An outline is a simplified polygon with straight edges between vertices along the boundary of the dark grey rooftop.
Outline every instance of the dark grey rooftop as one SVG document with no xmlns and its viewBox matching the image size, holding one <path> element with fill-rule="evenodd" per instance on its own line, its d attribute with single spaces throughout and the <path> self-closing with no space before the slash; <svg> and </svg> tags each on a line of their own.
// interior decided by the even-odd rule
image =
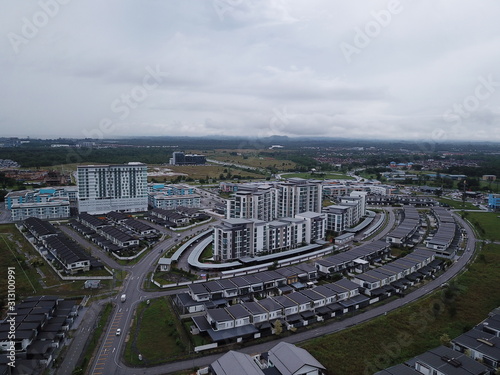
<svg viewBox="0 0 500 375">
<path fill-rule="evenodd" d="M 285 308 L 296 306 L 298 304 L 285 296 L 275 296 L 277 297 L 272 297 L 277 303 L 281 305 Z"/>
<path fill-rule="evenodd" d="M 372 375 L 422 375 L 421 373 L 410 367 L 403 364 L 398 364 L 398 365 L 379 371 Z"/>
<path fill-rule="evenodd" d="M 217 308 L 215 309 L 211 309 L 207 310 L 207 315 L 211 317 L 214 320 L 219 322 L 226 321 L 230 321 L 234 320 L 232 316 L 227 312 L 225 308 Z"/>
<path fill-rule="evenodd" d="M 453 342 L 483 354 L 497 361 L 500 361 L 500 338 L 493 334 L 489 334 L 476 328 L 463 334 L 452 340 Z"/>
<path fill-rule="evenodd" d="M 464 354 L 443 346 L 441 346 L 430 350 L 406 362 L 407 365 L 414 367 L 417 362 L 424 364 L 436 370 L 444 375 L 485 375 L 490 373 L 487 367 L 472 359 Z"/>
<path fill-rule="evenodd" d="M 235 319 L 242 319 L 251 315 L 249 311 L 244 308 L 241 304 L 238 304 L 227 307 L 226 310 Z"/>
</svg>

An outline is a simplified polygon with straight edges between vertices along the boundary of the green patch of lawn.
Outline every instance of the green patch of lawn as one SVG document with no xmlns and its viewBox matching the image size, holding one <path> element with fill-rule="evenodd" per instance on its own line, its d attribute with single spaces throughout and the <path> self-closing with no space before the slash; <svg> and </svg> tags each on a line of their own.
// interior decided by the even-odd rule
<svg viewBox="0 0 500 375">
<path fill-rule="evenodd" d="M 200 257 L 200 258 L 202 261 L 206 259 L 211 258 L 213 255 L 213 243 L 212 243 L 204 249 Z"/>
<path fill-rule="evenodd" d="M 6 301 L 7 293 L 7 272 L 10 266 L 15 268 L 15 289 L 16 299 L 20 300 L 24 297 L 35 294 L 40 293 L 42 288 L 38 281 L 39 277 L 35 269 L 27 260 L 23 252 L 29 248 L 23 242 L 24 239 L 17 230 L 13 224 L 1 225 L 0 228 L 0 301 Z"/>
<path fill-rule="evenodd" d="M 265 174 L 252 170 L 240 170 L 233 167 L 220 165 L 213 165 L 207 164 L 205 165 L 193 165 L 183 166 L 169 165 L 168 168 L 169 169 L 176 173 L 181 173 L 187 175 L 183 177 L 188 177 L 193 180 L 210 179 L 219 180 L 221 175 L 227 176 L 229 170 L 232 176 L 237 175 L 241 177 L 241 179 L 249 179 L 262 178 L 266 177 Z M 148 181 L 154 179 L 157 181 L 169 181 L 177 179 L 178 175 L 166 175 L 164 176 L 157 176 L 148 178 Z"/>
<path fill-rule="evenodd" d="M 487 239 L 496 241 L 500 241 L 500 214 L 492 212 L 464 212 L 463 215 L 470 223 L 474 225 L 478 233 L 483 239 Z"/>
<path fill-rule="evenodd" d="M 46 262 L 42 257 L 17 229 L 14 224 L 2 224 L 0 227 L 0 273 L 4 270 L 6 275 L 7 267 L 15 267 L 16 271 L 16 298 L 20 300 L 28 296 L 37 295 L 48 295 L 72 296 L 79 297 L 90 292 L 84 290 L 84 281 L 65 281 L 60 278 Z M 0 301 L 7 291 L 7 278 L 1 278 L 0 285 Z M 108 271 L 91 271 L 93 276 L 104 275 L 109 275 Z M 94 293 L 101 291 L 109 286 L 109 282 L 103 282 L 103 287 Z M 76 274 L 76 276 L 88 275 L 85 273 Z"/>
<path fill-rule="evenodd" d="M 137 308 L 133 326 L 125 350 L 125 360 L 132 365 L 150 365 L 162 363 L 182 358 L 188 354 L 189 346 L 189 340 L 186 336 L 182 324 L 175 314 L 167 298 L 151 299 L 149 306 L 143 301 Z M 142 354 L 143 360 L 139 362 L 138 354 Z"/>
<path fill-rule="evenodd" d="M 446 198 L 439 198 L 438 201 L 443 204 L 447 204 L 450 207 L 455 209 L 459 209 L 474 210 L 479 209 L 478 206 L 472 204 L 472 203 L 468 202 L 458 201 Z"/>
<path fill-rule="evenodd" d="M 210 156 L 210 159 L 253 167 L 258 168 L 274 167 L 281 171 L 290 170 L 294 170 L 296 167 L 296 163 L 288 160 L 280 160 L 266 155 L 266 153 L 261 153 L 247 152 L 243 150 L 226 150 L 226 152 L 219 151 L 215 156 Z M 242 155 L 235 155 L 239 153 Z M 233 172 L 234 175 L 237 172 Z"/>
<path fill-rule="evenodd" d="M 468 271 L 460 275 L 448 288 L 436 291 L 430 296 L 389 314 L 338 333 L 321 337 L 307 342 L 303 347 L 309 351 L 328 369 L 330 375 L 343 374 L 372 374 L 381 369 L 403 362 L 432 348 L 440 345 L 440 337 L 445 333 L 451 338 L 456 337 L 486 318 L 489 312 L 500 305 L 500 245 L 487 245 L 479 254 L 474 264 L 469 267 Z"/>
<path fill-rule="evenodd" d="M 319 172 L 315 173 L 304 172 L 302 173 L 287 173 L 282 175 L 283 178 L 294 178 L 315 179 L 320 180 L 333 179 L 337 179 L 354 180 L 354 178 L 350 176 L 340 173 L 329 173 L 331 172 L 323 173 Z"/>
</svg>

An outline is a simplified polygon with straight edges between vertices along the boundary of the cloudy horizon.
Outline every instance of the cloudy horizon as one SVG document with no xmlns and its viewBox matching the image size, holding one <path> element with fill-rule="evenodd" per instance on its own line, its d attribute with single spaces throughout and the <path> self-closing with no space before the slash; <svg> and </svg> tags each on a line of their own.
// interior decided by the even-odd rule
<svg viewBox="0 0 500 375">
<path fill-rule="evenodd" d="M 499 3 L 492 0 L 459 4 L 450 0 L 346 2 L 340 1 L 257 0 L 129 1 L 106 1 L 45 0 L 26 2 L 1 0 L 1 83 L 4 93 L 0 106 L 1 136 L 37 137 L 110 138 L 133 136 L 238 136 L 264 137 L 282 135 L 293 137 L 319 137 L 373 139 L 500 141 L 500 48 Z"/>
</svg>

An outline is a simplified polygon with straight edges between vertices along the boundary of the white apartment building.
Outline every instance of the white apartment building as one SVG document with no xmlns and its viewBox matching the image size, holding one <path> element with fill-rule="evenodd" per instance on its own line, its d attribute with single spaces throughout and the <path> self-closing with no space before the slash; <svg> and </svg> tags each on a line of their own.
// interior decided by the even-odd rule
<svg viewBox="0 0 500 375">
<path fill-rule="evenodd" d="M 263 251 L 265 240 L 264 227 L 266 222 L 256 219 L 226 219 L 214 227 L 214 246 L 213 251 L 214 259 L 218 261 L 223 261 L 240 258 L 246 256 L 253 256 Z"/>
<path fill-rule="evenodd" d="M 342 197 L 339 204 L 329 206 L 323 209 L 323 211 L 327 216 L 326 225 L 326 229 L 335 232 L 340 233 L 347 229 L 355 226 L 366 214 L 366 192 L 352 191 L 349 197 Z"/>
<path fill-rule="evenodd" d="M 297 214 L 295 218 L 284 218 L 268 222 L 256 219 L 226 219 L 214 227 L 214 258 L 218 261 L 226 261 L 240 258 L 246 256 L 257 256 L 265 252 L 273 253 L 296 248 L 300 246 L 320 239 L 324 239 L 326 224 L 326 215 L 310 212 L 306 212 L 301 214 Z"/>
<path fill-rule="evenodd" d="M 77 188 L 73 186 L 65 186 L 63 187 L 50 187 L 31 190 L 26 190 L 10 192 L 5 196 L 5 208 L 11 212 L 12 221 L 19 221 L 24 220 L 29 217 L 34 217 L 42 219 L 58 219 L 70 217 L 70 203 L 76 201 Z"/>
<path fill-rule="evenodd" d="M 345 206 L 339 205 L 332 205 L 325 208 L 324 212 L 327 216 L 327 230 L 332 231 L 339 233 L 343 232 L 345 229 L 350 227 L 352 222 L 352 215 L 353 211 L 352 207 Z"/>
<path fill-rule="evenodd" d="M 103 214 L 112 211 L 133 212 L 146 211 L 148 207 L 147 182 L 147 167 L 144 163 L 132 162 L 124 165 L 90 165 L 78 166 L 77 171 L 78 199 L 78 206 L 79 212 L 86 212 L 90 214 Z"/>
<path fill-rule="evenodd" d="M 53 219 L 59 219 L 68 218 L 70 215 L 70 204 L 68 200 L 60 199 L 43 202 L 21 203 L 12 205 L 11 210 L 11 217 L 13 221 L 21 221 L 31 217 L 50 220 Z"/>
<path fill-rule="evenodd" d="M 266 221 L 270 221 L 285 217 L 294 217 L 296 214 L 304 212 L 321 212 L 322 200 L 322 190 L 321 181 L 296 178 L 292 178 L 284 182 L 279 182 L 260 184 L 243 185 L 239 186 L 233 197 L 227 201 L 227 218 L 240 218 L 249 219 L 253 218 Z"/>
<path fill-rule="evenodd" d="M 248 219 L 253 218 L 266 221 L 270 221 L 277 218 L 277 192 L 276 188 L 270 185 L 264 184 L 259 186 L 243 186 L 235 193 L 233 198 L 227 201 L 227 218 L 244 218 Z"/>
<path fill-rule="evenodd" d="M 296 215 L 295 214 L 295 218 L 304 220 L 306 223 L 305 229 L 304 242 L 308 243 L 312 243 L 320 239 L 324 239 L 326 234 L 326 214 L 313 212 L 304 212 Z"/>
<path fill-rule="evenodd" d="M 293 217 L 297 214 L 310 211 L 311 212 L 321 212 L 322 206 L 322 185 L 321 181 L 315 180 L 307 180 L 299 178 L 292 178 L 284 182 L 278 184 L 278 217 Z"/>
</svg>

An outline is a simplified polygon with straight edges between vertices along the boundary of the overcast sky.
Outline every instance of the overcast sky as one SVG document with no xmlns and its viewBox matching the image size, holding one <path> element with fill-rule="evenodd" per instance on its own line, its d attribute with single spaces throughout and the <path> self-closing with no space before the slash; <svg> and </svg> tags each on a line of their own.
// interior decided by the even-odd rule
<svg viewBox="0 0 500 375">
<path fill-rule="evenodd" d="M 0 103 L 0 136 L 103 138 L 140 135 L 162 136 L 243 135 L 262 137 L 273 135 L 385 139 L 462 140 L 500 140 L 500 2 L 495 0 L 473 1 L 439 0 L 382 1 L 284 0 L 46 0 L 34 1 L 0 0 L 0 85 L 2 92 Z"/>
</svg>

